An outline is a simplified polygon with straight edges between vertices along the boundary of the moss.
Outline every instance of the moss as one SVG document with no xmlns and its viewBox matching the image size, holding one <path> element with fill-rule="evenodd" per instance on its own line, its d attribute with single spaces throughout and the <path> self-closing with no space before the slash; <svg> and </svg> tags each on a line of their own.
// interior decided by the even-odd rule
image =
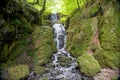
<svg viewBox="0 0 120 80">
<path fill-rule="evenodd" d="M 37 74 L 43 74 L 45 72 L 45 68 L 40 66 L 35 66 L 34 68 L 34 72 Z"/>
<path fill-rule="evenodd" d="M 62 56 L 58 59 L 63 62 L 66 61 L 64 62 L 69 62 L 70 60 L 70 58 L 68 57 Z"/>
<path fill-rule="evenodd" d="M 20 54 L 22 54 L 26 47 L 27 43 L 27 39 L 22 39 L 24 40 L 18 41 L 16 42 L 17 46 L 13 49 L 15 49 L 9 56 L 9 60 L 13 60 Z"/>
<path fill-rule="evenodd" d="M 120 47 L 119 42 L 119 36 L 118 38 L 119 30 L 119 22 L 118 22 L 120 18 L 119 13 L 120 15 L 120 12 L 118 12 L 119 8 L 118 10 L 118 3 L 114 2 L 115 3 L 110 3 L 106 6 L 109 6 L 109 8 L 105 9 L 103 16 L 101 16 L 98 24 L 99 28 L 98 26 L 100 32 L 99 37 L 101 44 L 102 51 L 101 49 L 96 50 L 95 55 L 95 57 L 99 62 L 102 66 L 103 67 L 109 67 L 113 69 L 118 68 L 120 63 L 118 62 L 120 61 L 118 57 L 120 56 L 119 53 L 120 55 L 119 49 L 118 51 L 118 47 Z"/>
<path fill-rule="evenodd" d="M 97 74 L 100 70 L 101 68 L 97 60 L 90 54 L 84 54 L 78 58 L 77 61 L 78 61 L 81 72 L 88 76 L 92 76 Z"/>
<path fill-rule="evenodd" d="M 118 76 L 114 76 L 110 79 L 113 80 L 118 80 Z"/>
<path fill-rule="evenodd" d="M 43 78 L 40 80 L 50 80 L 47 78 Z"/>
<path fill-rule="evenodd" d="M 95 51 L 97 52 L 94 54 L 95 57 L 101 65 L 101 66 L 106 67 L 108 66 L 109 67 L 113 69 L 117 69 L 115 68 L 119 67 L 119 60 L 118 56 L 119 58 L 119 53 L 114 52 L 110 51 L 103 51 L 103 49 L 99 49 Z"/>
<path fill-rule="evenodd" d="M 97 5 L 93 6 L 89 11 L 89 16 L 92 16 L 90 17 L 95 16 L 99 13 L 99 11 L 100 7 L 98 3 Z"/>
<path fill-rule="evenodd" d="M 83 53 L 87 51 L 90 45 L 91 40 L 92 38 L 93 33 L 94 35 L 94 30 L 95 32 L 97 27 L 98 23 L 97 25 L 98 21 L 97 18 L 91 18 L 87 19 L 85 18 L 81 18 L 79 13 L 77 14 L 71 19 L 69 29 L 66 31 L 68 31 L 67 44 L 67 49 L 73 56 L 78 57 L 82 55 Z"/>
<path fill-rule="evenodd" d="M 8 73 L 10 77 L 10 80 L 18 80 L 25 77 L 29 74 L 29 69 L 27 65 L 18 65 L 16 66 L 11 67 L 8 69 Z"/>
<path fill-rule="evenodd" d="M 51 56 L 53 52 L 57 51 L 56 48 L 55 41 L 54 43 L 52 31 L 51 27 L 47 26 L 44 26 L 42 29 L 40 26 L 36 26 L 35 30 L 34 28 L 33 37 L 33 44 L 36 50 L 34 56 L 34 60 L 35 64 L 40 64 L 41 65 L 46 63 L 50 61 L 51 61 Z"/>
<path fill-rule="evenodd" d="M 89 52 L 89 47 L 92 51 L 94 52 L 92 52 L 96 59 L 100 64 L 103 67 L 117 68 L 119 67 L 120 61 L 119 56 L 120 58 L 120 43 L 119 45 L 120 39 L 120 35 L 119 37 L 120 29 L 120 24 L 119 22 L 120 18 L 120 14 L 117 1 L 113 1 L 105 0 L 107 1 L 102 1 L 96 0 L 98 1 L 92 0 L 90 0 L 86 5 L 86 7 L 82 9 L 82 16 L 79 15 L 81 15 L 80 13 L 76 13 L 70 20 L 70 23 L 68 28 L 67 29 L 68 34 L 67 39 L 67 49 L 73 56 L 78 57 L 87 52 Z M 92 43 L 93 38 L 94 34 L 97 29 L 98 29 L 98 38 L 100 42 L 100 46 L 99 46 L 96 44 Z M 97 16 L 89 17 L 87 17 L 93 14 L 96 14 L 96 15 Z M 99 12 L 99 10 L 102 9 L 102 12 Z M 98 13 L 97 14 L 96 13 L 98 10 Z"/>
<path fill-rule="evenodd" d="M 71 58 L 63 56 L 61 56 L 60 55 L 59 60 L 60 65 L 65 67 L 69 66 L 69 64 L 71 60 Z"/>
</svg>

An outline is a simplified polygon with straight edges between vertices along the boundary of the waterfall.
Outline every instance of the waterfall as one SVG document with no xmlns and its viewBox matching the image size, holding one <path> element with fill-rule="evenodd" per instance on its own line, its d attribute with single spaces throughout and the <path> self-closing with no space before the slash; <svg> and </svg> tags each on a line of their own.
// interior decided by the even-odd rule
<svg viewBox="0 0 120 80">
<path fill-rule="evenodd" d="M 87 77 L 86 77 L 82 74 L 80 72 L 76 67 L 77 67 L 77 63 L 76 59 L 69 54 L 65 49 L 66 45 L 66 36 L 65 32 L 66 33 L 64 25 L 60 24 L 62 23 L 57 23 L 59 22 L 59 18 L 58 14 L 54 11 L 51 15 L 51 20 L 53 32 L 54 38 L 54 40 L 56 44 L 57 48 L 57 52 L 53 54 L 52 58 L 52 62 L 48 63 L 44 66 L 48 71 L 46 73 L 34 76 L 34 72 L 31 72 L 30 77 L 28 80 L 32 80 L 31 78 L 33 77 L 38 79 L 36 80 L 41 80 L 45 78 L 47 78 L 49 80 L 91 80 Z"/>
<path fill-rule="evenodd" d="M 53 13 L 51 14 L 51 18 L 52 24 L 53 24 L 58 21 L 58 18 L 57 13 Z"/>
<path fill-rule="evenodd" d="M 81 80 L 82 78 L 80 73 L 79 70 L 76 69 L 77 65 L 76 59 L 71 56 L 70 55 L 65 49 L 66 43 L 66 42 L 65 27 L 60 23 L 56 23 L 59 21 L 57 17 L 58 17 L 57 14 L 58 13 L 52 14 L 51 15 L 51 20 L 53 24 L 52 27 L 54 35 L 54 40 L 57 46 L 57 51 L 58 49 L 57 53 L 53 54 L 53 61 L 52 61 L 55 67 L 54 66 L 54 70 L 53 68 L 55 74 L 53 75 L 55 75 L 54 78 L 56 80 L 62 79 L 69 80 Z M 67 59 L 69 59 L 69 60 L 64 67 L 63 65 L 62 66 L 60 59 L 62 57 L 63 57 Z M 62 63 L 64 64 L 65 62 Z M 88 79 L 83 79 L 86 80 Z"/>
<path fill-rule="evenodd" d="M 29 75 L 28 80 L 41 80 L 45 79 L 50 80 L 90 80 L 89 78 L 80 73 L 79 69 L 75 68 L 77 67 L 77 63 L 76 59 L 69 54 L 65 49 L 66 44 L 66 40 L 65 27 L 60 23 L 57 22 L 59 21 L 57 13 L 53 13 L 55 14 L 51 14 L 51 20 L 53 24 L 52 25 L 53 32 L 54 38 L 54 40 L 56 44 L 57 48 L 57 52 L 53 54 L 52 58 L 52 62 L 45 64 L 44 67 L 46 70 L 46 72 L 42 74 L 35 74 L 33 70 Z"/>
</svg>

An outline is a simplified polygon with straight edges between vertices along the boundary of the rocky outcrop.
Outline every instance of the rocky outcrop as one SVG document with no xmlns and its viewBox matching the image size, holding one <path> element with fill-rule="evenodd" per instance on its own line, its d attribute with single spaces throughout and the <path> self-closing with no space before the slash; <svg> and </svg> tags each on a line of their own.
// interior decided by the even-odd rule
<svg viewBox="0 0 120 80">
<path fill-rule="evenodd" d="M 119 3 L 117 0 L 108 0 L 110 1 L 99 0 L 93 1 L 95 0 L 91 0 L 91 1 L 86 3 L 86 4 L 83 8 L 81 12 L 82 13 L 77 13 L 70 19 L 70 23 L 68 28 L 67 29 L 68 34 L 67 39 L 67 49 L 73 56 L 78 57 L 85 53 L 91 54 L 97 60 L 101 66 L 102 67 L 107 68 L 105 67 L 114 69 L 118 68 L 120 63 L 119 62 L 120 52 L 118 48 L 120 47 L 119 42 L 120 38 L 119 35 L 120 31 L 120 27 L 119 20 L 120 20 Z"/>
<path fill-rule="evenodd" d="M 53 52 L 57 51 L 57 49 L 54 41 L 53 38 L 52 30 L 50 26 L 44 26 L 42 29 L 40 26 L 36 26 L 34 30 L 32 35 L 33 37 L 32 36 L 33 42 L 33 46 L 35 51 L 34 52 L 34 57 L 33 58 L 35 65 L 42 65 L 50 61 L 51 61 L 51 57 L 53 53 Z"/>
<path fill-rule="evenodd" d="M 43 65 L 50 61 L 51 61 L 51 56 L 56 50 L 56 46 L 53 40 L 53 36 L 51 27 L 49 26 L 41 26 L 42 22 L 40 21 L 42 18 L 40 12 L 27 3 L 26 0 L 6 0 L 9 2 L 4 1 L 6 2 L 3 1 L 5 5 L 0 5 L 0 10 L 1 8 L 0 15 L 0 74 L 4 75 L 7 74 L 6 69 L 10 68 L 10 70 L 12 70 L 16 72 L 16 74 L 13 73 L 13 71 L 10 75 L 12 80 L 16 80 L 20 78 L 24 77 L 23 75 L 22 77 L 22 72 L 18 73 L 19 74 L 17 77 L 17 69 L 19 72 L 19 68 L 18 70 L 19 66 L 21 71 L 22 70 L 23 70 L 24 66 L 20 66 L 18 65 L 23 64 L 28 65 L 26 70 L 27 70 L 29 66 L 30 71 L 35 68 L 35 71 L 37 73 L 42 73 L 42 71 L 36 71 L 37 70 L 42 67 L 37 67 L 35 66 L 42 65 Z M 3 76 L 3 79 L 9 80 L 9 76 Z M 15 68 L 12 66 L 15 66 L 16 69 L 12 69 Z M 29 74 L 29 73 L 30 72 L 26 73 Z M 18 66 L 16 66 L 17 64 Z M 24 75 L 24 72 L 23 74 Z M 21 68 L 22 67 L 22 69 Z"/>
</svg>

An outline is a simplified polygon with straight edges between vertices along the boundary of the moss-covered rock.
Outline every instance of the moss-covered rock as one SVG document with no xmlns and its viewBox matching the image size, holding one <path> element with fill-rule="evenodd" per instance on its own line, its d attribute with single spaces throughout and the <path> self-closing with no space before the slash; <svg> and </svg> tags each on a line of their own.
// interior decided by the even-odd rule
<svg viewBox="0 0 120 80">
<path fill-rule="evenodd" d="M 90 46 L 91 40 L 95 31 L 96 31 L 98 24 L 98 20 L 95 16 L 95 18 L 88 18 L 90 19 L 85 18 L 81 18 L 79 13 L 78 13 L 71 19 L 69 29 L 67 30 L 68 34 L 67 41 L 67 49 L 73 56 L 78 57 L 80 56 L 87 51 Z"/>
<path fill-rule="evenodd" d="M 31 6 L 26 3 L 26 0 L 17 0 L 19 1 L 13 0 L 4 0 L 6 1 L 2 1 L 0 7 L 1 12 L 0 13 L 0 27 L 1 25 L 0 30 L 0 68 L 4 68 L 7 67 L 12 64 L 16 64 L 13 62 L 18 62 L 20 61 L 16 61 L 19 55 L 21 55 L 25 52 L 28 53 L 27 50 L 29 43 L 30 45 L 30 40 L 31 40 L 30 36 L 33 31 L 34 26 L 33 28 L 32 24 L 37 24 L 37 26 L 40 22 L 41 17 L 40 17 L 41 15 L 39 11 L 35 9 Z M 10 16 L 7 16 L 8 15 Z M 7 66 L 4 66 L 5 65 Z"/>
<path fill-rule="evenodd" d="M 34 68 L 34 72 L 37 74 L 43 74 L 45 72 L 45 68 L 40 66 L 35 66 Z"/>
<path fill-rule="evenodd" d="M 91 1 L 87 1 L 86 6 L 83 8 L 81 13 L 77 13 L 71 18 L 69 23 L 70 23 L 68 28 L 67 29 L 68 34 L 67 39 L 67 49 L 73 56 L 78 57 L 87 52 L 90 53 L 94 54 L 93 55 L 100 64 L 102 67 L 106 67 L 113 68 L 114 69 L 119 67 L 120 61 L 119 56 L 120 58 L 120 43 L 119 45 L 120 39 L 120 35 L 119 37 L 120 31 L 120 24 L 119 22 L 120 18 L 119 5 L 118 1 L 106 0 L 89 0 Z M 92 15 L 94 16 L 91 16 Z M 117 62 L 114 62 L 115 61 Z"/>
<path fill-rule="evenodd" d="M 119 10 L 118 7 L 118 3 L 116 2 L 112 2 L 114 3 L 109 2 L 109 4 L 103 6 L 108 9 L 105 9 L 103 16 L 100 17 L 99 20 L 98 26 L 100 34 L 99 33 L 99 37 L 101 44 L 101 48 L 98 48 L 95 52 L 95 57 L 103 67 L 109 67 L 114 69 L 119 67 L 120 61 L 119 56 L 120 58 L 120 52 L 118 48 L 119 47 L 120 47 L 119 43 L 120 37 L 118 35 L 120 32 L 120 27 L 119 27 L 120 25 L 118 21 L 120 20 L 120 12 L 117 10 Z M 110 7 L 107 7 L 108 6 Z"/>
<path fill-rule="evenodd" d="M 35 30 L 34 28 L 33 37 L 33 44 L 36 50 L 34 56 L 34 60 L 35 64 L 40 64 L 41 65 L 46 63 L 50 61 L 51 59 L 51 55 L 52 57 L 53 52 L 57 51 L 55 43 L 53 39 L 53 37 L 52 30 L 50 26 L 43 26 L 43 28 L 39 27 L 41 26 L 36 26 Z"/>
<path fill-rule="evenodd" d="M 59 62 L 61 66 L 65 67 L 69 66 L 70 61 L 71 63 L 71 58 L 64 56 L 60 56 L 59 58 Z"/>
<path fill-rule="evenodd" d="M 77 59 L 77 60 L 79 64 L 80 70 L 81 72 L 88 76 L 91 76 L 95 75 L 99 72 L 101 68 L 97 60 L 90 54 L 84 54 Z"/>
<path fill-rule="evenodd" d="M 41 78 L 43 79 L 39 79 L 42 80 L 50 80 L 47 78 Z"/>
<path fill-rule="evenodd" d="M 29 72 L 29 69 L 27 65 L 18 65 L 11 67 L 8 69 L 8 73 L 10 78 L 10 80 L 18 80 L 27 76 L 28 76 Z"/>
<path fill-rule="evenodd" d="M 105 67 L 109 67 L 113 69 L 117 69 L 115 68 L 119 67 L 119 55 L 120 57 L 119 53 L 110 51 L 103 51 L 103 49 L 97 49 L 94 55 L 94 56 L 96 59 L 97 61 L 98 59 L 98 63 L 99 62 L 101 66 Z"/>
<path fill-rule="evenodd" d="M 119 76 L 114 76 L 110 79 L 113 80 L 119 80 L 118 77 Z"/>
</svg>

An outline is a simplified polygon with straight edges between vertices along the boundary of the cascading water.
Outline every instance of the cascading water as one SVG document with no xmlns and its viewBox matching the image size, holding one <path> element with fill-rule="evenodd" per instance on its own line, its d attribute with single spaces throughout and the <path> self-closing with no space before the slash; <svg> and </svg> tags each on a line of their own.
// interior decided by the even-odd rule
<svg viewBox="0 0 120 80">
<path fill-rule="evenodd" d="M 69 53 L 65 51 L 66 41 L 65 29 L 63 25 L 59 23 L 55 23 L 58 21 L 57 17 L 57 13 L 56 15 L 55 13 L 51 15 L 52 22 L 53 24 L 52 26 L 54 34 L 54 39 L 56 43 L 58 52 L 53 55 L 53 64 L 55 65 L 54 69 L 55 73 L 59 73 L 58 75 L 54 74 L 55 75 L 54 78 L 56 80 L 62 79 L 69 80 L 80 80 L 85 79 L 83 80 L 88 80 L 87 78 L 83 77 L 81 77 L 81 75 L 77 69 L 76 70 L 77 64 L 76 59 L 71 56 L 70 55 Z M 68 65 L 63 66 L 63 65 L 59 63 L 61 62 L 60 59 L 61 57 L 65 57 L 63 59 L 65 58 L 70 60 L 66 63 Z"/>
<path fill-rule="evenodd" d="M 42 74 L 35 74 L 34 72 L 30 72 L 32 73 L 28 76 L 31 76 L 27 79 L 30 80 L 45 80 L 43 79 L 52 80 L 90 80 L 90 78 L 86 77 L 82 74 L 80 73 L 78 69 L 76 69 L 77 65 L 76 59 L 71 56 L 70 55 L 65 49 L 66 44 L 66 40 L 65 29 L 63 25 L 59 23 L 56 22 L 58 21 L 57 14 L 55 13 L 51 15 L 52 22 L 53 24 L 52 26 L 54 35 L 54 39 L 57 46 L 57 53 L 53 54 L 52 59 L 53 61 L 52 62 L 45 65 L 44 66 L 46 70 L 46 72 Z"/>
<path fill-rule="evenodd" d="M 82 74 L 80 73 L 78 69 L 76 69 L 77 65 L 76 59 L 71 56 L 70 55 L 65 49 L 66 44 L 66 40 L 65 27 L 60 23 L 56 23 L 59 22 L 59 17 L 55 11 L 54 9 L 53 12 L 51 15 L 52 27 L 54 35 L 54 40 L 57 46 L 57 53 L 53 54 L 52 59 L 53 60 L 52 63 L 49 63 L 44 66 L 47 70 L 44 74 L 40 74 L 34 75 L 34 72 L 31 72 L 30 77 L 28 80 L 34 80 L 31 78 L 35 78 L 35 80 L 42 80 L 47 78 L 47 80 L 90 80 L 90 78 L 86 77 Z M 52 0 L 55 2 L 56 4 L 56 0 Z"/>
</svg>

